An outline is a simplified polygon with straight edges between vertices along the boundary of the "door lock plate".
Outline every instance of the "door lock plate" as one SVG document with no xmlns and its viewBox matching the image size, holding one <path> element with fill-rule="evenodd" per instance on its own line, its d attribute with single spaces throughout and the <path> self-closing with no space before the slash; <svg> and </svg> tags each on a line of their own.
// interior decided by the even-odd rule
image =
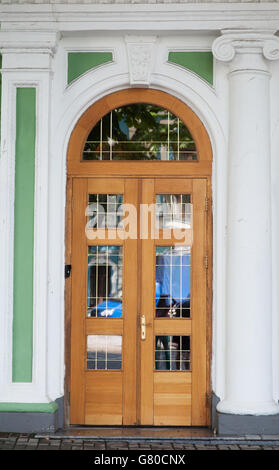
<svg viewBox="0 0 279 470">
<path fill-rule="evenodd" d="M 143 342 L 146 338 L 146 326 L 145 315 L 141 315 L 141 339 Z"/>
</svg>

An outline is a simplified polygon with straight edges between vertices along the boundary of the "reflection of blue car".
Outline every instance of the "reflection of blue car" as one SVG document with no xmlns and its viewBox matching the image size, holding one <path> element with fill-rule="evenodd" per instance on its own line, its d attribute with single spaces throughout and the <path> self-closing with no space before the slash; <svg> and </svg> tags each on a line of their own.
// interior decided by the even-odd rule
<svg viewBox="0 0 279 470">
<path fill-rule="evenodd" d="M 90 314 L 94 317 L 113 317 L 117 318 L 118 317 L 122 317 L 122 302 L 118 302 L 113 300 L 109 300 L 106 302 L 107 301 L 102 302 L 93 308 L 91 310 Z M 160 297 L 160 284 L 156 282 L 156 306 L 158 302 Z"/>
<path fill-rule="evenodd" d="M 169 249 L 156 253 L 156 292 L 155 296 L 156 310 L 156 317 L 173 316 L 186 317 L 190 317 L 190 254 L 174 247 L 171 251 Z M 90 316 L 96 317 L 122 317 L 122 302 L 116 298 L 122 294 L 115 288 L 109 287 L 109 294 L 108 298 L 91 309 Z M 113 285 L 112 280 L 115 276 L 112 271 L 106 273 L 106 277 L 109 281 L 109 286 Z M 102 294 L 99 297 L 106 298 L 107 292 L 107 287 L 101 290 Z M 93 280 L 95 284 L 95 276 Z M 95 293 L 92 297 L 96 297 Z"/>
<path fill-rule="evenodd" d="M 122 317 L 122 303 L 120 302 L 115 301 L 111 300 L 106 301 L 102 302 L 96 306 L 91 310 L 91 316 L 104 317 Z M 97 311 L 97 316 L 96 314 Z"/>
</svg>

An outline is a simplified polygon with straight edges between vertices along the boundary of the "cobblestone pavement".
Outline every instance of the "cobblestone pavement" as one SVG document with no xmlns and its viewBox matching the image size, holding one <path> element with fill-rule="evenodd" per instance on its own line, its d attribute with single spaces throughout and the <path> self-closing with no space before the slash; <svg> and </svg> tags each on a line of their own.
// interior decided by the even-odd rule
<svg viewBox="0 0 279 470">
<path fill-rule="evenodd" d="M 154 451 L 163 450 L 171 452 L 193 450 L 279 450 L 279 435 L 275 436 L 251 436 L 235 437 L 194 438 L 180 439 L 146 439 L 142 438 L 124 439 L 110 438 L 106 439 L 96 438 L 70 438 L 43 437 L 39 435 L 33 434 L 0 433 L 0 450 L 81 450 L 108 451 L 145 450 Z"/>
</svg>

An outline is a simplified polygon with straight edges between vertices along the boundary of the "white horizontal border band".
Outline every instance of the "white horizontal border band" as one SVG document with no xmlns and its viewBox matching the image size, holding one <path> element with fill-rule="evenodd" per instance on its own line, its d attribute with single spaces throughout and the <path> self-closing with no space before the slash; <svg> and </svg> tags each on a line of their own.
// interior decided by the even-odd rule
<svg viewBox="0 0 279 470">
<path fill-rule="evenodd" d="M 2 32 L 6 29 L 15 30 L 27 27 L 32 30 L 36 29 L 62 31 L 101 30 L 145 30 L 181 30 L 184 34 L 186 29 L 190 30 L 218 30 L 232 27 L 243 28 L 251 27 L 255 28 L 264 26 L 278 31 L 279 7 L 278 2 L 266 3 L 244 3 L 181 3 L 131 4 L 127 3 L 121 4 L 111 3 L 105 4 L 95 3 L 91 4 L 67 3 L 36 4 L 32 3 L 16 4 L 1 4 L 0 7 Z"/>
</svg>

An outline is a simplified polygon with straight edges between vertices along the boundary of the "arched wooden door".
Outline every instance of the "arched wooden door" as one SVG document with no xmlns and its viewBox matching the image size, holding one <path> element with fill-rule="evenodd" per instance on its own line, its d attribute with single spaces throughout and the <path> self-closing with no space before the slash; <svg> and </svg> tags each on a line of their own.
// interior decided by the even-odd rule
<svg viewBox="0 0 279 470">
<path fill-rule="evenodd" d="M 70 328 L 69 355 L 70 423 L 93 425 L 147 425 L 204 426 L 209 424 L 209 387 L 211 263 L 210 197 L 211 149 L 207 133 L 196 115 L 182 102 L 161 91 L 131 89 L 109 95 L 90 107 L 80 119 L 71 135 L 68 153 L 67 263 L 72 265 L 71 277 L 67 281 L 67 304 L 70 311 L 67 318 Z"/>
</svg>

